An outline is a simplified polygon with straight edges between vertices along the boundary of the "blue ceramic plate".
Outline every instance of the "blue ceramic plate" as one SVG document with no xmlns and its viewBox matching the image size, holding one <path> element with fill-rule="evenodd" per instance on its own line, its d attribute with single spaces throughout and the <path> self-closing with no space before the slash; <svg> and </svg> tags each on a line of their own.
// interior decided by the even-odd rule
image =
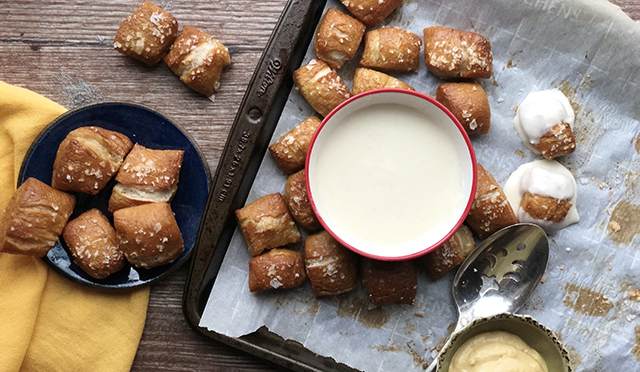
<svg viewBox="0 0 640 372">
<path fill-rule="evenodd" d="M 69 132 L 82 126 L 96 126 L 126 134 L 135 143 L 154 149 L 175 149 L 184 151 L 184 155 L 177 192 L 171 204 L 174 213 L 185 243 L 185 251 L 172 263 L 148 270 L 134 267 L 127 263 L 123 269 L 104 279 L 94 279 L 74 263 L 62 237 L 43 259 L 54 269 L 67 278 L 86 285 L 107 289 L 131 288 L 147 284 L 161 278 L 174 270 L 188 258 L 194 245 L 209 192 L 210 172 L 206 161 L 196 143 L 184 129 L 164 116 L 150 109 L 137 105 L 125 103 L 100 103 L 70 111 L 57 118 L 45 128 L 35 140 L 24 159 L 18 179 L 18 186 L 31 176 L 50 185 L 57 149 Z M 77 203 L 70 220 L 92 208 L 98 208 L 113 222 L 111 213 L 107 211 L 108 201 L 115 183 L 115 176 L 97 196 L 76 193 Z"/>
</svg>

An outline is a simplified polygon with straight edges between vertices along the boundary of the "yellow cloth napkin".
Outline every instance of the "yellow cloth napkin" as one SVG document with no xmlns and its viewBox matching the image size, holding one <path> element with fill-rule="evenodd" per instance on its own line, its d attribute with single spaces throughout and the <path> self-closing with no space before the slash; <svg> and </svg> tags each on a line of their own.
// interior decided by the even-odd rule
<svg viewBox="0 0 640 372">
<path fill-rule="evenodd" d="M 145 323 L 149 294 L 149 287 L 121 293 L 103 293 L 69 281 L 53 271 L 40 259 L 24 256 L 0 253 L 0 371 L 48 372 L 65 371 L 80 372 L 87 371 L 98 372 L 102 371 L 117 372 L 130 370 Z M 61 106 L 33 92 L 0 82 L 0 210 L 4 210 L 15 188 L 22 160 L 31 143 L 43 127 L 67 110 Z"/>
</svg>

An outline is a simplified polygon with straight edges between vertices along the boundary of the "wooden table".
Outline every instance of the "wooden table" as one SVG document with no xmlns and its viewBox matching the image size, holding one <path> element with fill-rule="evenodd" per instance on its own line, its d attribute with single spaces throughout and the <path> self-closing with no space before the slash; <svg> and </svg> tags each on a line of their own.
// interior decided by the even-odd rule
<svg viewBox="0 0 640 372">
<path fill-rule="evenodd" d="M 176 16 L 181 25 L 189 24 L 204 29 L 226 44 L 231 52 L 233 64 L 224 71 L 221 87 L 213 103 L 189 89 L 162 63 L 150 68 L 137 61 L 115 52 L 112 47 L 113 38 L 121 21 L 139 5 L 140 0 L 109 0 L 101 1 L 79 0 L 0 0 L 0 80 L 35 91 L 70 108 L 98 100 L 130 101 L 151 107 L 171 117 L 188 128 L 203 150 L 213 173 L 217 164 L 237 109 L 259 58 L 286 0 L 197 0 L 183 1 L 161 0 L 155 1 Z M 187 263 L 170 277 L 152 286 L 147 321 L 132 371 L 281 371 L 281 368 L 197 335 L 187 324 L 182 315 L 181 298 L 188 267 Z M 640 0 L 612 0 L 636 20 L 640 20 Z"/>
</svg>

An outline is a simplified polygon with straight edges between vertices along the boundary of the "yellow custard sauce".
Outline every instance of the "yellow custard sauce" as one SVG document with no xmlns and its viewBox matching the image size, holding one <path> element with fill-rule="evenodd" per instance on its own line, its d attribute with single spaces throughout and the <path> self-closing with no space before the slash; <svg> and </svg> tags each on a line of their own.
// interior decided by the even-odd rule
<svg viewBox="0 0 640 372">
<path fill-rule="evenodd" d="M 479 334 L 466 341 L 457 351 L 447 372 L 549 372 L 546 363 L 537 351 L 528 346 L 521 338 L 511 333 L 500 331 L 493 331 Z"/>
</svg>

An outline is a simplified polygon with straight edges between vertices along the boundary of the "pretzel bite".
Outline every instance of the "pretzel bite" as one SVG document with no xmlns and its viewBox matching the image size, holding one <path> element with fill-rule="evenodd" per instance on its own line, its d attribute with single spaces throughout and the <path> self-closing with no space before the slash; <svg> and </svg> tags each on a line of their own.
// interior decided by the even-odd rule
<svg viewBox="0 0 640 372">
<path fill-rule="evenodd" d="M 252 292 L 276 289 L 287 289 L 296 287 L 301 285 L 306 279 L 302 255 L 301 253 L 285 249 L 274 249 L 266 253 L 249 259 L 249 276 L 248 283 L 250 291 Z"/>
<path fill-rule="evenodd" d="M 127 260 L 134 266 L 147 269 L 171 263 L 180 256 L 184 249 L 184 244 L 182 236 L 170 206 L 166 203 L 152 203 L 118 210 L 113 213 L 114 223 L 118 241 L 118 246 L 123 252 Z"/>
<path fill-rule="evenodd" d="M 123 21 L 118 30 L 114 40 L 114 48 L 121 53 L 139 60 L 150 66 L 154 65 L 161 60 L 168 52 L 175 39 L 178 32 L 178 23 L 175 17 L 156 5 L 150 2 L 144 1 L 137 10 Z"/>
<path fill-rule="evenodd" d="M 412 304 L 414 303 L 417 290 L 417 274 L 414 266 L 411 261 L 380 261 L 362 257 L 360 260 L 360 269 L 363 287 L 372 302 L 378 306 L 382 306 L 393 303 Z"/>
<path fill-rule="evenodd" d="M 309 145 L 312 138 L 315 132 L 322 122 L 316 116 L 312 116 L 305 119 L 294 128 L 281 137 L 278 141 L 269 146 L 269 150 L 277 164 L 278 168 L 286 172 L 294 172 L 303 168 L 305 163 Z"/>
<path fill-rule="evenodd" d="M 118 171 L 126 154 L 132 149 L 132 142 L 123 134 L 98 127 L 81 127 L 70 132 L 59 146 L 53 168 L 52 187 L 59 190 L 87 193 L 93 195 L 98 194 Z"/>
<path fill-rule="evenodd" d="M 374 69 L 386 72 L 417 72 L 419 67 L 419 55 L 422 41 L 419 36 L 396 27 L 382 27 L 382 28 L 370 31 L 365 34 L 365 44 L 364 49 L 360 63 L 360 66 Z"/>
<path fill-rule="evenodd" d="M 82 214 L 78 217 L 67 224 L 62 235 L 71 253 L 74 258 L 74 262 L 93 278 L 99 279 L 103 279 L 118 271 L 124 266 L 125 260 L 123 253 L 118 249 L 116 235 L 115 231 L 107 219 L 99 210 L 94 208 Z"/>
<path fill-rule="evenodd" d="M 308 197 L 306 185 L 306 177 L 304 169 L 289 176 L 285 184 L 285 190 L 284 199 L 293 218 L 307 231 L 315 231 L 320 229 L 321 225 L 314 212 Z"/>
<path fill-rule="evenodd" d="M 571 154 L 575 151 L 576 145 L 576 141 L 570 125 L 566 123 L 560 123 L 552 127 L 551 130 L 542 136 L 537 144 L 531 145 L 545 158 L 551 160 L 559 156 Z"/>
<path fill-rule="evenodd" d="M 169 53 L 164 59 L 165 62 L 174 73 L 179 76 L 181 81 L 194 90 L 207 96 L 211 96 L 218 90 L 220 83 L 219 81 L 223 68 L 231 64 L 231 60 L 227 47 L 210 35 L 193 26 L 185 25 L 181 33 L 173 44 Z"/>
<path fill-rule="evenodd" d="M 461 82 L 459 83 L 444 83 L 437 87 L 436 94 L 436 100 L 449 109 L 462 125 L 468 134 L 488 134 L 490 127 L 490 108 L 486 93 L 480 85 L 474 82 L 470 83 Z"/>
<path fill-rule="evenodd" d="M 235 211 L 239 229 L 249 251 L 252 256 L 258 256 L 265 250 L 283 246 L 288 244 L 300 242 L 301 238 L 300 233 L 288 210 L 282 195 L 278 193 L 274 193 L 262 197 L 249 204 L 242 208 Z"/>
<path fill-rule="evenodd" d="M 458 30 L 439 26 L 433 26 L 424 29 L 424 35 L 425 47 L 424 52 L 427 69 L 441 78 L 491 78 L 493 60 L 489 41 L 481 35 L 471 32 Z"/>
<path fill-rule="evenodd" d="M 323 231 L 318 233 L 311 235 L 305 240 L 305 267 L 312 286 L 313 293 L 317 296 L 336 295 L 348 292 L 356 288 L 357 282 L 357 262 L 355 254 L 341 245 L 326 231 Z"/>
<path fill-rule="evenodd" d="M 502 189 L 492 176 L 478 162 L 477 167 L 477 188 L 475 198 L 468 215 L 466 221 L 470 228 L 482 239 L 503 228 L 518 223 L 515 214 Z"/>
<path fill-rule="evenodd" d="M 401 4 L 403 0 L 341 0 L 342 4 L 358 19 L 366 25 L 371 27 L 375 26 L 395 10 L 397 6 Z"/>
<path fill-rule="evenodd" d="M 365 68 L 357 68 L 354 73 L 352 93 L 355 95 L 364 92 L 377 89 L 388 88 L 395 88 L 412 90 L 416 90 L 409 85 L 389 75 L 373 70 Z"/>
<path fill-rule="evenodd" d="M 576 142 L 571 127 L 574 123 L 575 113 L 567 97 L 560 91 L 556 89 L 531 92 L 519 106 L 514 121 L 514 126 L 523 143 L 526 147 L 550 160 L 556 157 L 573 153 L 576 147 Z"/>
<path fill-rule="evenodd" d="M 0 234 L 0 252 L 16 254 L 24 254 L 39 257 L 44 257 L 55 244 L 75 206 L 75 197 L 55 189 L 34 178 L 28 178 L 14 193 L 5 210 L 2 218 Z"/>
<path fill-rule="evenodd" d="M 155 150 L 146 148 L 136 143 L 124 162 L 116 177 L 117 183 L 114 187 L 109 202 L 109 211 L 113 212 L 119 209 L 155 202 L 170 202 L 177 191 L 177 187 L 184 151 L 178 150 Z"/>
<path fill-rule="evenodd" d="M 523 196 L 520 205 L 523 211 L 527 213 L 532 218 L 536 220 L 541 220 L 550 221 L 556 223 L 562 222 L 567 215 L 572 205 L 568 200 L 558 199 L 548 196 L 533 194 L 527 191 Z"/>
<path fill-rule="evenodd" d="M 436 280 L 440 278 L 464 261 L 467 256 L 472 252 L 475 247 L 475 242 L 471 231 L 466 225 L 461 225 L 454 235 L 441 246 L 423 257 L 423 261 L 429 275 L 432 280 Z"/>
<path fill-rule="evenodd" d="M 293 78 L 297 88 L 310 105 L 322 116 L 326 116 L 336 107 L 341 103 L 351 97 L 351 92 L 347 86 L 337 73 L 330 68 L 323 60 L 313 59 L 306 65 L 301 67 L 294 72 Z"/>
<path fill-rule="evenodd" d="M 359 21 L 343 13 L 332 8 L 329 8 L 322 18 L 317 28 L 314 43 L 314 51 L 317 58 L 322 60 L 328 64 L 332 69 L 337 70 L 348 60 L 353 58 L 361 42 L 366 26 Z"/>
</svg>

